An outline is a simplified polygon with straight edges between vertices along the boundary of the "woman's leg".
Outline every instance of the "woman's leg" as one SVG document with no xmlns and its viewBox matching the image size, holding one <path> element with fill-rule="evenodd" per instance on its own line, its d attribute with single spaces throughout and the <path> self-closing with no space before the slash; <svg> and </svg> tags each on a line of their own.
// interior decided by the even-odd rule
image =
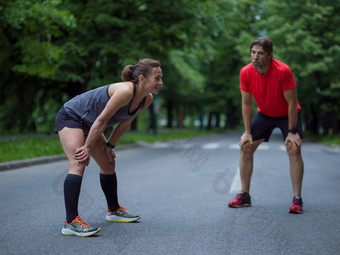
<svg viewBox="0 0 340 255">
<path fill-rule="evenodd" d="M 85 167 L 85 163 L 79 163 L 79 162 L 75 160 L 75 151 L 79 148 L 84 145 L 86 139 L 82 130 L 81 129 L 64 127 L 61 131 L 58 132 L 59 136 L 64 152 L 66 156 L 69 161 L 69 170 L 68 174 L 72 174 L 77 175 L 82 177 L 84 173 Z"/>
<path fill-rule="evenodd" d="M 85 167 L 85 163 L 79 163 L 74 159 L 74 155 L 77 148 L 83 146 L 85 139 L 83 131 L 81 129 L 69 128 L 65 127 L 60 131 L 58 132 L 61 143 L 64 151 L 69 161 L 69 170 L 64 182 L 64 194 L 66 213 L 66 222 L 71 223 L 78 215 L 78 204 L 82 181 L 82 177 L 84 173 Z"/>
<path fill-rule="evenodd" d="M 115 162 L 114 157 L 111 162 L 107 159 L 105 143 L 106 139 L 103 135 L 95 144 L 91 151 L 91 155 L 100 167 L 100 180 L 101 186 L 107 201 L 108 209 L 112 212 L 116 211 L 120 207 L 118 202 L 117 187 L 117 180 L 115 170 Z"/>
<path fill-rule="evenodd" d="M 109 211 L 107 212 L 106 220 L 112 222 L 132 222 L 140 219 L 140 216 L 129 213 L 124 207 L 120 206 L 118 202 L 117 187 L 117 182 L 115 170 L 115 160 L 113 156 L 110 162 L 106 153 L 107 148 L 106 148 L 105 144 L 106 138 L 105 140 L 104 134 L 96 143 L 91 150 L 91 155 L 95 160 L 100 167 L 100 178 L 101 186 L 106 198 Z"/>
</svg>

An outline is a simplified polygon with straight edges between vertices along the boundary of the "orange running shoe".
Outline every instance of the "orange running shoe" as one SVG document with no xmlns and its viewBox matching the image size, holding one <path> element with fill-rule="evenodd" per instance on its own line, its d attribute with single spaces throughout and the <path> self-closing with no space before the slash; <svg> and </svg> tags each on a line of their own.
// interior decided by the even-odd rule
<svg viewBox="0 0 340 255">
<path fill-rule="evenodd" d="M 112 213 L 109 209 L 105 219 L 110 222 L 125 222 L 123 223 L 133 222 L 138 220 L 142 217 L 140 216 L 129 213 L 123 206 L 120 206 L 118 209 L 113 212 Z"/>
<path fill-rule="evenodd" d="M 65 235 L 73 236 L 86 237 L 94 235 L 100 231 L 100 228 L 97 228 L 91 227 L 83 220 L 78 216 L 70 223 L 66 223 L 68 222 L 66 220 L 65 223 L 62 229 L 62 234 Z"/>
</svg>

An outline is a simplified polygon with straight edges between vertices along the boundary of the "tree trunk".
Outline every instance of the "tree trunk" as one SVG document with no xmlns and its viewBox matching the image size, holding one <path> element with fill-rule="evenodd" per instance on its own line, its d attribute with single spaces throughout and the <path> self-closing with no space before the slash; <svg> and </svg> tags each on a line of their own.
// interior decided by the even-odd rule
<svg viewBox="0 0 340 255">
<path fill-rule="evenodd" d="M 226 119 L 224 128 L 232 128 L 238 126 L 240 122 L 240 117 L 235 114 L 236 110 L 234 107 L 230 108 L 230 105 L 226 114 Z"/>
<path fill-rule="evenodd" d="M 178 120 L 178 125 L 179 129 L 182 129 L 184 125 L 183 126 L 184 114 L 184 107 L 183 105 L 179 105 Z"/>
<path fill-rule="evenodd" d="M 220 113 L 216 112 L 215 113 L 216 121 L 215 126 L 216 128 L 220 128 Z"/>
<path fill-rule="evenodd" d="M 209 112 L 208 117 L 207 130 L 211 130 L 212 128 L 212 112 Z"/>
<path fill-rule="evenodd" d="M 153 104 L 154 106 L 153 102 L 148 108 L 150 115 L 149 113 L 150 117 L 149 127 L 152 131 L 154 123 L 154 121 Z"/>
<path fill-rule="evenodd" d="M 167 111 L 167 128 L 172 128 L 172 120 L 173 120 L 172 116 L 172 112 L 173 102 L 172 101 L 168 101 L 166 105 Z"/>
</svg>

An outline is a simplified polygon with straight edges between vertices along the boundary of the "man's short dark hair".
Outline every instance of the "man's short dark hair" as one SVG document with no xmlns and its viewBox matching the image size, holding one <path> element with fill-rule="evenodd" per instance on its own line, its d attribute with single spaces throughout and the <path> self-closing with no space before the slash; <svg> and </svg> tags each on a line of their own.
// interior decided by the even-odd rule
<svg viewBox="0 0 340 255">
<path fill-rule="evenodd" d="M 251 50 L 254 45 L 258 45 L 262 46 L 263 50 L 268 53 L 269 53 L 269 54 L 273 52 L 273 45 L 271 39 L 267 37 L 262 37 L 258 38 L 250 44 L 250 52 Z"/>
</svg>

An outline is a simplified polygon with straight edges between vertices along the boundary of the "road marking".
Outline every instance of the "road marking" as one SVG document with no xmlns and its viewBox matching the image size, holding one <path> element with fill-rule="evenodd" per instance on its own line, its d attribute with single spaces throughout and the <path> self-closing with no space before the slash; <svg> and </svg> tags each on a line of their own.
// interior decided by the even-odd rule
<svg viewBox="0 0 340 255">
<path fill-rule="evenodd" d="M 286 146 L 284 145 L 280 145 L 279 148 L 281 151 L 286 151 Z"/>
<path fill-rule="evenodd" d="M 260 146 L 256 149 L 259 150 L 269 150 L 269 145 L 267 144 L 262 144 L 264 143 L 260 144 Z"/>
<path fill-rule="evenodd" d="M 231 187 L 230 188 L 229 193 L 235 193 L 240 192 L 241 188 L 240 173 L 240 172 L 239 168 L 238 168 L 234 176 Z"/>
<path fill-rule="evenodd" d="M 144 147 L 149 148 L 153 148 L 157 149 L 161 148 L 165 148 L 169 147 L 168 144 L 160 142 L 153 143 L 153 144 L 142 141 L 137 141 L 136 144 L 137 144 Z"/>
<path fill-rule="evenodd" d="M 269 150 L 269 145 L 265 144 L 260 144 L 260 146 L 256 149 L 261 150 Z M 240 150 L 239 144 L 231 144 L 229 147 L 229 149 L 235 150 L 237 150 L 235 149 Z"/>
<path fill-rule="evenodd" d="M 269 150 L 270 146 L 267 144 L 262 143 L 262 145 L 261 143 L 257 149 L 258 150 Z M 239 144 L 234 143 L 236 144 L 230 144 L 229 147 L 230 150 L 240 150 Z M 280 148 L 278 149 L 285 151 L 286 149 L 284 145 L 282 145 L 278 147 Z"/>
<path fill-rule="evenodd" d="M 218 143 L 209 143 L 204 145 L 203 144 L 202 149 L 216 149 L 220 147 L 220 144 Z"/>
<path fill-rule="evenodd" d="M 240 149 L 239 144 L 231 144 L 229 147 L 229 149 L 234 150 L 239 150 Z"/>
</svg>

